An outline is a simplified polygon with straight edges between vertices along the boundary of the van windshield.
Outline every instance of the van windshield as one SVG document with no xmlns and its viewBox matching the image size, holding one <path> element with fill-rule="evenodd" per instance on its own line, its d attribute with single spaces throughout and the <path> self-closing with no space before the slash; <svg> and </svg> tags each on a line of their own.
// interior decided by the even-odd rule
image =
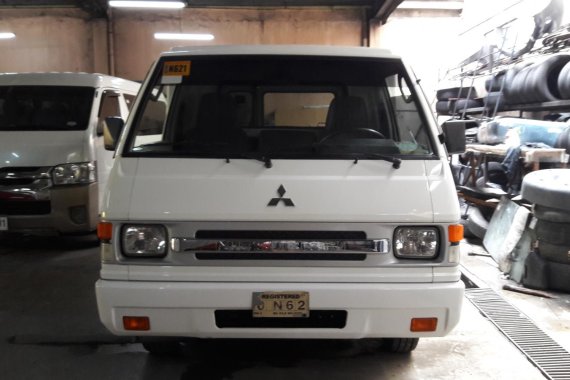
<svg viewBox="0 0 570 380">
<path fill-rule="evenodd" d="M 336 158 L 340 159 L 351 158 L 373 159 L 375 155 L 399 156 L 405 158 L 433 156 L 433 149 L 425 117 L 419 110 L 418 100 L 400 59 L 388 59 L 290 56 L 225 56 L 215 57 L 169 58 L 159 62 L 133 123 L 124 154 L 135 156 L 167 156 L 229 158 Z"/>
<path fill-rule="evenodd" d="M 78 130 L 83 130 L 87 128 L 94 95 L 94 88 L 89 87 L 63 86 L 0 86 L 0 131 L 34 131 L 38 130 L 47 131 Z"/>
</svg>

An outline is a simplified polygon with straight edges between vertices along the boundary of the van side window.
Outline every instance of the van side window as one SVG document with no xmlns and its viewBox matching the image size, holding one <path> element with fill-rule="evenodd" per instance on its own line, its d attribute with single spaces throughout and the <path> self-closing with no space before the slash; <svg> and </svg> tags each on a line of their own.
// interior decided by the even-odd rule
<svg viewBox="0 0 570 380">
<path fill-rule="evenodd" d="M 133 148 L 138 151 L 137 146 L 159 143 L 163 140 L 164 127 L 170 102 L 169 101 L 170 96 L 173 89 L 172 86 L 164 86 L 160 85 L 154 87 L 147 101 L 146 107 L 140 117 L 137 127 L 137 136 L 134 142 Z"/>
<path fill-rule="evenodd" d="M 99 136 L 103 134 L 103 125 L 105 118 L 113 116 L 121 116 L 119 101 L 119 93 L 115 91 L 111 90 L 105 90 L 102 95 L 98 116 L 97 133 Z"/>
</svg>

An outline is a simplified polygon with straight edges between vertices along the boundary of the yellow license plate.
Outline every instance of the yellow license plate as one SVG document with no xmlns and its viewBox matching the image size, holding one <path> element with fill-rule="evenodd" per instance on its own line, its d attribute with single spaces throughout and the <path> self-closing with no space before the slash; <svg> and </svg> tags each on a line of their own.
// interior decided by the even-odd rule
<svg viewBox="0 0 570 380">
<path fill-rule="evenodd" d="M 287 291 L 283 292 L 253 292 L 252 305 L 253 317 L 257 317 L 261 318 L 266 317 L 273 318 L 277 317 L 286 318 L 305 318 L 309 317 L 309 293 L 302 291 Z"/>
</svg>

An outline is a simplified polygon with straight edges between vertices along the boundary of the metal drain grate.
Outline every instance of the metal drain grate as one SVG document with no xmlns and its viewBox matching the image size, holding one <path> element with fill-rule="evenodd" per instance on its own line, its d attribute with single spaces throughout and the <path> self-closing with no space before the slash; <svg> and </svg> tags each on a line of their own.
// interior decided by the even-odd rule
<svg viewBox="0 0 570 380">
<path fill-rule="evenodd" d="M 570 353 L 562 347 L 538 327 L 526 316 L 494 291 L 490 289 L 483 289 L 476 288 L 465 290 L 465 295 L 511 342 L 515 344 L 540 371 L 549 379 L 570 379 Z"/>
</svg>

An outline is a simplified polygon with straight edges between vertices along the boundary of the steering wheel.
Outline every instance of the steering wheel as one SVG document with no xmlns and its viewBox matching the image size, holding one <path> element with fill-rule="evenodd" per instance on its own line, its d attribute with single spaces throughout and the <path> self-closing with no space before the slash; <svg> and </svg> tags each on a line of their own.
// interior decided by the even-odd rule
<svg viewBox="0 0 570 380">
<path fill-rule="evenodd" d="M 319 145 L 332 138 L 340 135 L 347 134 L 364 134 L 368 135 L 373 138 L 384 139 L 386 138 L 382 133 L 376 130 L 368 128 L 357 128 L 353 129 L 345 130 L 340 130 L 329 134 L 322 138 L 316 145 Z"/>
</svg>

